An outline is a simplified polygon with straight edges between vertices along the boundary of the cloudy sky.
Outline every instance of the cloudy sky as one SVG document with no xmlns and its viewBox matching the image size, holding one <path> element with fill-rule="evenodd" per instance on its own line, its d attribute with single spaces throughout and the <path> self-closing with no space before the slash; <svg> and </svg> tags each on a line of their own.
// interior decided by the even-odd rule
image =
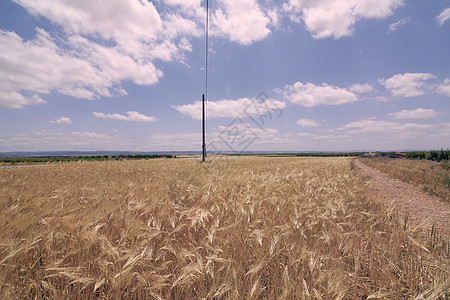
<svg viewBox="0 0 450 300">
<path fill-rule="evenodd" d="M 277 151 L 312 151 L 428 149 L 450 148 L 450 1 L 378 0 L 209 0 L 210 23 L 208 73 L 208 148 L 210 152 L 254 150 Z M 5 0 L 0 2 L 0 151 L 99 150 L 162 151 L 201 150 L 201 96 L 205 91 L 205 32 L 206 0 Z"/>
</svg>

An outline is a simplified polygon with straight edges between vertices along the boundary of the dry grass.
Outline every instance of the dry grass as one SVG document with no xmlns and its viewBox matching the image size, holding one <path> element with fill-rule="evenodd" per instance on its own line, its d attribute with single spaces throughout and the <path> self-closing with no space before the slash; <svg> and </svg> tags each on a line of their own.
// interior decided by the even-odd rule
<svg viewBox="0 0 450 300">
<path fill-rule="evenodd" d="M 364 163 L 392 177 L 422 188 L 425 192 L 438 197 L 445 201 L 450 201 L 450 169 L 442 167 L 442 163 L 426 160 L 414 160 L 385 158 L 368 158 L 366 159 L 362 159 Z"/>
<path fill-rule="evenodd" d="M 141 299 L 305 299 L 402 298 L 434 298 L 448 291 L 449 255 L 447 242 L 423 236 L 420 229 L 405 230 L 395 214 L 365 194 L 362 181 L 351 170 L 349 158 L 235 158 L 225 161 L 216 160 L 202 165 L 193 159 L 109 162 L 84 162 L 38 167 L 0 170 L 0 298 L 64 299 L 126 298 Z"/>
</svg>

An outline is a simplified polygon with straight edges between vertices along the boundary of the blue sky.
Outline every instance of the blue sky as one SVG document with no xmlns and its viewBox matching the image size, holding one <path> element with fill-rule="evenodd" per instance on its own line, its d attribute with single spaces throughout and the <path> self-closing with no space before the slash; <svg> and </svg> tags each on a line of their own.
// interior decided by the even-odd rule
<svg viewBox="0 0 450 300">
<path fill-rule="evenodd" d="M 207 143 L 209 151 L 322 151 L 432 149 L 450 148 L 450 1 L 375 0 L 210 0 L 210 27 Z M 201 150 L 200 96 L 205 92 L 205 1 L 201 0 L 78 0 L 5 0 L 0 3 L 0 151 L 126 150 L 133 151 L 166 151 Z"/>
</svg>

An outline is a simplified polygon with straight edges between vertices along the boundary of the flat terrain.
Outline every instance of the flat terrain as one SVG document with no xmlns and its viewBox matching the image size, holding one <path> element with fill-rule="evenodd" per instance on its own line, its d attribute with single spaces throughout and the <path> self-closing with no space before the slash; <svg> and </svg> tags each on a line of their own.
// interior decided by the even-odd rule
<svg viewBox="0 0 450 300">
<path fill-rule="evenodd" d="M 267 158 L 217 157 L 203 165 L 194 159 L 86 162 L 76 162 L 54 165 L 0 169 L 0 298 L 65 299 L 123 298 L 144 299 L 323 299 L 414 298 L 420 295 L 432 299 L 444 295 L 450 274 L 448 240 L 424 228 L 406 228 L 390 207 L 372 195 L 363 178 L 353 170 L 351 158 Z"/>
</svg>

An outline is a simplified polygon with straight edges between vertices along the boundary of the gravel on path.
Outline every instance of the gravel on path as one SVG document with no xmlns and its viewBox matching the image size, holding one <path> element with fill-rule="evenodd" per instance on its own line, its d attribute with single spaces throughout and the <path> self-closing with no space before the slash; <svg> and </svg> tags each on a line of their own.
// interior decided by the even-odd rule
<svg viewBox="0 0 450 300">
<path fill-rule="evenodd" d="M 388 205 L 394 205 L 399 211 L 403 218 L 408 217 L 408 223 L 414 226 L 424 223 L 430 226 L 434 224 L 442 233 L 448 236 L 450 235 L 450 203 L 446 202 L 442 202 L 439 198 L 429 195 L 419 188 L 405 182 L 392 178 L 385 174 L 368 166 L 356 159 L 354 162 L 356 172 L 367 179 L 367 187 L 370 193 L 374 195 Z"/>
</svg>

